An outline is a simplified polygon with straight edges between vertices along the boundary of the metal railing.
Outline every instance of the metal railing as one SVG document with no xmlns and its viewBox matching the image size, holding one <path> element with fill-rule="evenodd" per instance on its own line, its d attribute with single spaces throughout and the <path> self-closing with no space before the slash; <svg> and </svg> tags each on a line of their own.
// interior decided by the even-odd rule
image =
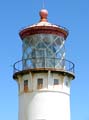
<svg viewBox="0 0 89 120">
<path fill-rule="evenodd" d="M 23 59 L 19 61 L 18 61 L 13 65 L 14 73 L 19 72 L 25 70 L 39 68 L 47 68 L 58 69 L 63 70 L 74 73 L 74 65 L 71 61 L 63 59 L 55 58 L 41 57 L 37 57 L 39 58 L 35 58 Z"/>
</svg>

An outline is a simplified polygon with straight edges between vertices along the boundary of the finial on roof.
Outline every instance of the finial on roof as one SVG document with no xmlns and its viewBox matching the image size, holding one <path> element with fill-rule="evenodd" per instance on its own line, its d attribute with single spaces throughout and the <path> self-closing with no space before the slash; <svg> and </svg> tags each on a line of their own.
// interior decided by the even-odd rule
<svg viewBox="0 0 89 120">
<path fill-rule="evenodd" d="M 45 9 L 43 9 L 39 12 L 41 19 L 40 21 L 43 22 L 47 22 L 48 11 Z"/>
</svg>

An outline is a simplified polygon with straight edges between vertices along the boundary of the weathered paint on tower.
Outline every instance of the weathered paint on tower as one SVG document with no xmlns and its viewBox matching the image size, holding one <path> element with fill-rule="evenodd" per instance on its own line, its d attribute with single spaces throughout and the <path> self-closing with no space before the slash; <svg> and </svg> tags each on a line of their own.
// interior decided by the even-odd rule
<svg viewBox="0 0 89 120">
<path fill-rule="evenodd" d="M 23 46 L 23 53 L 22 60 L 15 63 L 14 66 L 14 71 L 13 78 L 18 82 L 19 90 L 19 120 L 70 120 L 70 83 L 73 78 L 74 80 L 74 64 L 66 59 L 65 56 L 65 41 L 67 37 L 68 33 L 69 32 L 65 29 L 59 26 L 49 23 L 47 19 L 48 13 L 48 11 L 44 9 L 43 8 L 40 12 L 40 18 L 41 16 L 40 22 L 31 26 L 29 26 L 25 28 L 19 33 L 23 43 L 22 48 Z"/>
</svg>

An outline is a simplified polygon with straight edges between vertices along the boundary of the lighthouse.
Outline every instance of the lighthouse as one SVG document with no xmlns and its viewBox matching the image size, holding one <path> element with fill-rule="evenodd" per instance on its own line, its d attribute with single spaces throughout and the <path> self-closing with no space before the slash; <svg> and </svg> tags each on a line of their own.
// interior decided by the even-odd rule
<svg viewBox="0 0 89 120">
<path fill-rule="evenodd" d="M 13 78 L 17 81 L 18 85 L 19 106 L 18 115 L 18 120 L 70 120 L 70 89 L 71 81 L 75 78 L 74 71 L 74 64 L 70 61 L 66 59 L 66 54 L 65 45 L 66 39 L 68 35 L 69 34 L 67 29 L 58 25 L 53 24 L 49 22 L 48 21 L 48 11 L 45 9 L 41 9 L 39 13 L 40 17 L 40 19 L 38 23 L 29 26 L 20 31 L 19 34 L 22 41 L 22 51 L 23 49 L 22 55 L 22 59 L 18 61 L 13 65 L 14 69 Z"/>
</svg>

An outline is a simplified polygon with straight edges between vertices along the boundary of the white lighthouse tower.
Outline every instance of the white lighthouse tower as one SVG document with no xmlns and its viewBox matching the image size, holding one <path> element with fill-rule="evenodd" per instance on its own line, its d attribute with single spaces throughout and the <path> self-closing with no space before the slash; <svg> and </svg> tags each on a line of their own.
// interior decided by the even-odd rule
<svg viewBox="0 0 89 120">
<path fill-rule="evenodd" d="M 74 80 L 74 64 L 66 59 L 65 56 L 65 42 L 68 35 L 68 31 L 64 28 L 60 26 L 58 26 L 54 24 L 49 23 L 47 19 L 48 13 L 47 9 L 42 9 L 40 12 L 40 21 L 36 24 L 27 27 L 20 31 L 20 36 L 22 40 L 22 47 L 23 51 L 22 60 L 19 61 L 14 64 L 14 71 L 13 78 L 17 81 L 19 89 L 18 88 L 19 96 L 19 116 L 18 120 L 70 120 L 70 83 L 73 78 Z"/>
</svg>

